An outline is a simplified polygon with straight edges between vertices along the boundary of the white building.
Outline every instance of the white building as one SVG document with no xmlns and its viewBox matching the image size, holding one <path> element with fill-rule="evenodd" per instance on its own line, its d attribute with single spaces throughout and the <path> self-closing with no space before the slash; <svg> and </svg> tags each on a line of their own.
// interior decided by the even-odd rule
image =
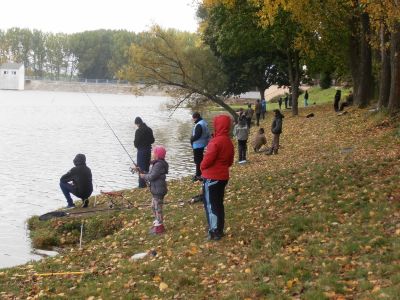
<svg viewBox="0 0 400 300">
<path fill-rule="evenodd" d="M 24 90 L 25 76 L 24 64 L 14 63 L 5 63 L 0 66 L 0 89 L 23 90 Z"/>
</svg>

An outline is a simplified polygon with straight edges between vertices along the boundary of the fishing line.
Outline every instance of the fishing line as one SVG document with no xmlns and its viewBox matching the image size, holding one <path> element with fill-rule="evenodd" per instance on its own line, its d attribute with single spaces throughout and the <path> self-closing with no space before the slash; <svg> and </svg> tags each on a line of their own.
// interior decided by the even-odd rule
<svg viewBox="0 0 400 300">
<path fill-rule="evenodd" d="M 129 153 L 117 135 L 105 117 L 102 112 L 95 103 L 89 95 L 84 89 L 81 85 L 81 88 L 85 94 L 91 102 L 105 122 L 123 149 L 128 156 L 130 160 L 131 160 L 135 167 L 137 167 L 137 165 L 135 161 L 134 161 Z"/>
</svg>

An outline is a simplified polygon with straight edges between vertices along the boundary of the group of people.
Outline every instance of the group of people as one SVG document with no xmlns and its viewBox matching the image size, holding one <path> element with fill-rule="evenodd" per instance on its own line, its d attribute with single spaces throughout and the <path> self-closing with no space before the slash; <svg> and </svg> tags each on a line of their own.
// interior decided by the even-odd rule
<svg viewBox="0 0 400 300">
<path fill-rule="evenodd" d="M 229 169 L 234 159 L 234 147 L 230 138 L 231 118 L 225 114 L 214 117 L 214 134 L 210 135 L 207 124 L 201 117 L 199 113 L 192 114 L 194 125 L 190 141 L 193 149 L 194 159 L 196 166 L 196 172 L 194 179 L 202 181 L 204 200 L 204 207 L 208 224 L 208 240 L 220 240 L 224 233 L 224 221 L 225 217 L 223 201 L 225 188 L 229 179 Z M 143 188 L 149 185 L 152 196 L 152 208 L 154 219 L 150 232 L 154 234 L 160 234 L 165 231 L 163 215 L 163 200 L 168 191 L 166 179 L 169 170 L 169 166 L 166 160 L 166 149 L 162 146 L 151 147 L 155 140 L 152 129 L 146 125 L 141 118 L 137 116 L 135 123 L 137 127 L 134 144 L 137 149 L 137 164 L 131 168 L 139 174 L 139 188 Z M 88 199 L 93 192 L 92 175 L 90 168 L 86 164 L 86 158 L 84 154 L 77 154 L 73 161 L 75 166 L 60 178 L 60 187 L 68 203 L 67 208 L 75 208 L 71 194 L 81 199 L 83 208 L 88 207 L 89 203 Z M 207 146 L 207 152 L 203 152 Z"/>
<path fill-rule="evenodd" d="M 235 125 L 233 130 L 233 134 L 236 138 L 238 143 L 238 163 L 246 163 L 247 151 L 248 146 L 247 145 L 250 134 L 251 122 L 251 118 L 249 119 L 249 110 L 251 110 L 251 104 L 249 104 L 246 112 L 241 108 L 238 112 L 238 120 Z M 271 131 L 273 135 L 273 139 L 271 148 L 267 149 L 266 152 L 268 154 L 278 154 L 280 133 L 282 133 L 283 115 L 279 109 L 274 109 L 274 118 L 271 127 Z M 267 144 L 267 140 L 265 134 L 264 128 L 260 128 L 254 138 L 253 142 L 252 147 L 255 152 L 259 152 L 262 146 Z M 259 126 L 259 118 L 257 118 L 256 121 L 257 126 Z M 257 103 L 260 103 L 260 100 L 257 100 Z"/>
<path fill-rule="evenodd" d="M 194 123 L 190 140 L 193 151 L 193 156 L 196 169 L 193 181 L 202 181 L 204 207 L 208 226 L 208 240 L 220 240 L 224 234 L 224 225 L 225 215 L 223 202 L 225 189 L 229 179 L 229 170 L 234 160 L 234 147 L 231 140 L 231 129 L 232 119 L 226 115 L 217 115 L 213 121 L 214 134 L 210 134 L 207 122 L 201 117 L 200 113 L 196 112 L 191 116 Z M 139 174 L 138 188 L 144 188 L 149 186 L 152 197 L 152 211 L 155 218 L 150 233 L 159 234 L 165 232 L 163 213 L 163 200 L 168 191 L 166 177 L 169 171 L 169 166 L 166 160 L 167 150 L 162 146 L 153 146 L 155 140 L 152 129 L 139 117 L 135 117 L 135 122 L 137 129 L 135 133 L 134 145 L 137 149 L 137 163 L 132 169 Z M 75 166 L 68 172 L 60 178 L 60 187 L 68 203 L 67 209 L 75 207 L 71 194 L 82 199 L 82 208 L 89 207 L 89 198 L 93 191 L 92 176 L 91 170 L 86 164 L 86 158 L 84 154 L 77 154 L 73 161 Z M 247 111 L 241 109 L 238 113 L 238 120 L 233 132 L 238 141 L 239 162 L 246 162 L 247 142 L 254 112 L 249 103 Z M 273 136 L 272 148 L 268 149 L 268 154 L 277 154 L 279 147 L 279 138 L 282 131 L 282 122 L 283 116 L 279 109 L 274 109 L 275 114 L 271 129 Z M 257 153 L 267 141 L 263 127 L 259 129 L 254 138 L 253 148 Z M 261 116 L 265 119 L 266 107 L 263 101 L 257 100 L 255 110 L 257 126 L 259 126 L 259 120 Z"/>
</svg>

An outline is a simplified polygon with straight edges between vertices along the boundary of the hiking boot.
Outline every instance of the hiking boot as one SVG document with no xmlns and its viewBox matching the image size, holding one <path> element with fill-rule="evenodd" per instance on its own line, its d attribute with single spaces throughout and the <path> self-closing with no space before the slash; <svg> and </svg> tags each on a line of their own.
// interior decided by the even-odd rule
<svg viewBox="0 0 400 300">
<path fill-rule="evenodd" d="M 83 199 L 82 202 L 82 208 L 87 208 L 89 204 L 89 199 Z"/>
<path fill-rule="evenodd" d="M 214 232 L 209 232 L 207 238 L 207 240 L 211 241 L 212 240 L 218 241 L 219 240 L 222 238 L 223 234 L 218 234 Z"/>
</svg>

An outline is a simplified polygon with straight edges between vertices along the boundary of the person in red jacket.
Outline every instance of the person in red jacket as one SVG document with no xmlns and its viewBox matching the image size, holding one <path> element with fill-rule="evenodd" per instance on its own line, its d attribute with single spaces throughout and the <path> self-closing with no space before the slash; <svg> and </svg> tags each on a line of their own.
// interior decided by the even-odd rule
<svg viewBox="0 0 400 300">
<path fill-rule="evenodd" d="M 206 153 L 200 166 L 202 172 L 203 182 L 204 205 L 209 229 L 208 230 L 208 240 L 217 240 L 221 239 L 223 235 L 225 214 L 223 205 L 225 186 L 227 185 L 229 178 L 229 167 L 233 164 L 234 156 L 234 148 L 230 136 L 231 118 L 226 115 L 219 115 L 214 118 L 214 136 L 210 141 L 207 147 Z"/>
</svg>

